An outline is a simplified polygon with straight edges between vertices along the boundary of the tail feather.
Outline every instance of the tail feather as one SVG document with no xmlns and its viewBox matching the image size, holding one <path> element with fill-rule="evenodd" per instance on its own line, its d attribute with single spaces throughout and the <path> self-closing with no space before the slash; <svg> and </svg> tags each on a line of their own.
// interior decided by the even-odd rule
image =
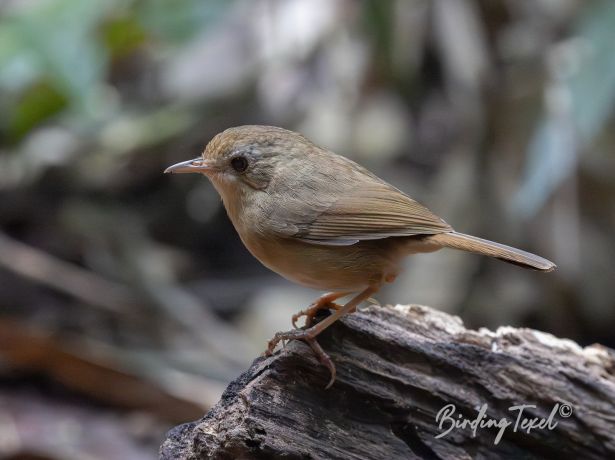
<svg viewBox="0 0 615 460">
<path fill-rule="evenodd" d="M 527 268 L 548 272 L 553 270 L 557 267 L 553 262 L 531 253 L 498 243 L 461 233 L 454 232 L 431 235 L 425 238 L 427 241 L 445 247 L 463 250 L 492 257 L 517 265 Z"/>
</svg>

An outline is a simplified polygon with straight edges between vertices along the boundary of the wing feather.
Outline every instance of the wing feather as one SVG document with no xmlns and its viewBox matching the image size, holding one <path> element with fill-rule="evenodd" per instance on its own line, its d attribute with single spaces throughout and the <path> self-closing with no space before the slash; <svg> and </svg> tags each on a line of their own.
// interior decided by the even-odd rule
<svg viewBox="0 0 615 460">
<path fill-rule="evenodd" d="M 288 218 L 292 216 L 293 225 L 278 225 L 277 231 L 312 244 L 331 245 L 351 245 L 363 240 L 372 240 L 392 237 L 435 234 L 452 231 L 451 227 L 428 209 L 389 184 L 370 174 L 369 180 L 356 181 L 356 186 L 333 190 L 324 196 L 335 196 L 329 203 L 315 198 L 323 196 L 323 191 L 314 191 L 312 198 L 303 196 L 301 200 L 296 201 L 294 211 L 292 201 L 285 200 L 285 206 L 276 208 L 273 221 L 279 222 L 289 222 Z M 306 201 L 310 206 L 310 212 L 305 213 Z"/>
</svg>

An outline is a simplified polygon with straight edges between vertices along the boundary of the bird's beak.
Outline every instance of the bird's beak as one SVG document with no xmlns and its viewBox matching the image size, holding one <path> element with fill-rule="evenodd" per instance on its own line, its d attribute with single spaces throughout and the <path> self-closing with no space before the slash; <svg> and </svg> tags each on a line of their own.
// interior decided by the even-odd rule
<svg viewBox="0 0 615 460">
<path fill-rule="evenodd" d="M 200 157 L 199 157 L 194 159 L 178 163 L 171 166 L 165 169 L 164 173 L 206 173 L 213 170 L 213 165 Z"/>
</svg>

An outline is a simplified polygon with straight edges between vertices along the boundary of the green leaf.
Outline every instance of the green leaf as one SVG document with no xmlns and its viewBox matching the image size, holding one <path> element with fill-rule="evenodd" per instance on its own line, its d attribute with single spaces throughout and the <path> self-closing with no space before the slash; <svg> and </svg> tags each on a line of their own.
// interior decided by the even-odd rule
<svg viewBox="0 0 615 460">
<path fill-rule="evenodd" d="M 31 129 L 62 111 L 67 106 L 68 102 L 67 98 L 56 88 L 50 82 L 42 81 L 33 85 L 25 92 L 12 113 L 8 125 L 8 134 L 10 141 L 17 142 L 28 133 Z"/>
<path fill-rule="evenodd" d="M 129 17 L 119 17 L 106 22 L 102 28 L 102 40 L 112 57 L 122 57 L 130 54 L 144 43 L 147 37 L 146 33 L 138 22 Z"/>
</svg>

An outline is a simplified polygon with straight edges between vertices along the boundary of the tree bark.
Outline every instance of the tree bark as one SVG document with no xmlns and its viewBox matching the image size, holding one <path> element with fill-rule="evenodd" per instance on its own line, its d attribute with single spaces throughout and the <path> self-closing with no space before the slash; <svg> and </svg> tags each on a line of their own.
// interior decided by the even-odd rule
<svg viewBox="0 0 615 460">
<path fill-rule="evenodd" d="M 293 342 L 270 358 L 258 358 L 246 372 L 229 385 L 218 404 L 200 420 L 179 426 L 170 431 L 161 448 L 161 459 L 373 459 L 572 458 L 596 459 L 615 458 L 615 352 L 597 344 L 583 348 L 573 342 L 534 330 L 502 327 L 495 331 L 466 329 L 459 318 L 426 307 L 413 306 L 371 307 L 340 320 L 319 337 L 319 341 L 337 365 L 337 380 L 329 390 L 324 389 L 329 377 L 328 371 L 318 363 L 308 346 L 301 342 Z M 448 432 L 452 420 L 478 426 L 456 427 Z M 528 431 L 526 423 L 543 423 Z M 521 404 L 533 407 L 513 409 Z"/>
</svg>

